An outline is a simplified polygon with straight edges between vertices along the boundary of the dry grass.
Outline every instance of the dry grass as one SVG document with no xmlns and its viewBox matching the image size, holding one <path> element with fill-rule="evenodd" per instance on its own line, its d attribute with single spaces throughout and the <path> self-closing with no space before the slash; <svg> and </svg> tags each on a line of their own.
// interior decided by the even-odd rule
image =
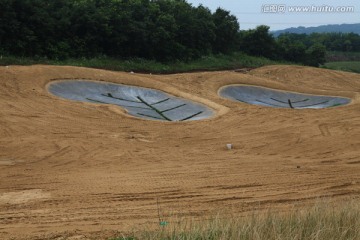
<svg viewBox="0 0 360 240">
<path fill-rule="evenodd" d="M 198 240 L 202 239 L 213 240 L 240 240 L 275 240 L 279 239 L 304 240 L 351 240 L 360 239 L 360 205 L 358 201 L 353 200 L 341 205 L 337 205 L 327 202 L 316 203 L 312 208 L 294 208 L 286 213 L 282 213 L 270 211 L 266 213 L 254 213 L 249 216 L 224 219 L 219 215 L 211 219 L 201 221 L 197 220 L 185 221 L 187 220 L 172 221 L 166 226 L 161 228 L 157 231 L 144 230 L 136 231 L 126 237 L 115 238 L 115 240 L 154 239 L 181 240 Z"/>
</svg>

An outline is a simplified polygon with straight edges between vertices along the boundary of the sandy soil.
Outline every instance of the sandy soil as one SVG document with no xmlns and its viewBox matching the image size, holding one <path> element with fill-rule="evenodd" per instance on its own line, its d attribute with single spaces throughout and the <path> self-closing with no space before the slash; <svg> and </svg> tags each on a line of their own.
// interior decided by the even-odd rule
<svg viewBox="0 0 360 240">
<path fill-rule="evenodd" d="M 238 214 L 255 209 L 277 208 L 283 209 L 294 204 L 309 204 L 320 197 L 330 197 L 340 202 L 345 198 L 360 198 L 360 75 L 305 67 L 285 66 L 271 66 L 253 70 L 247 74 L 229 72 L 194 73 L 160 76 L 123 73 L 72 67 L 34 66 L 29 67 L 11 66 L 0 69 L 0 239 L 63 239 L 65 235 L 70 239 L 105 238 L 115 231 L 126 231 L 149 224 L 157 224 L 158 213 L 157 198 L 161 209 L 161 215 L 166 219 L 172 214 L 186 217 L 208 215 L 221 211 Z M 73 79 L 77 78 L 99 80 L 154 88 L 204 103 L 217 111 L 217 116 L 209 120 L 175 123 L 142 120 L 128 116 L 119 108 L 112 106 L 67 101 L 47 93 L 46 85 L 56 79 Z M 354 101 L 348 106 L 318 110 L 276 109 L 249 105 L 224 99 L 217 95 L 218 89 L 224 85 L 237 83 L 255 85 L 299 92 L 350 97 Z M 226 150 L 226 143 L 233 143 L 234 150 Z"/>
</svg>

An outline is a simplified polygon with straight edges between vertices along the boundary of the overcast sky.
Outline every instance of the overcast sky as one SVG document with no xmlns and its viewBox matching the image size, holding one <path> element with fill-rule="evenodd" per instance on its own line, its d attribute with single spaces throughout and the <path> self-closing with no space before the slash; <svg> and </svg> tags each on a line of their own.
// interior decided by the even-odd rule
<svg viewBox="0 0 360 240">
<path fill-rule="evenodd" d="M 291 27 L 305 26 L 305 27 L 331 24 L 354 23 L 360 23 L 360 0 L 276 0 L 217 0 L 186 0 L 194 6 L 201 4 L 209 8 L 213 11 L 218 7 L 221 7 L 229 11 L 238 18 L 242 30 L 253 28 L 259 25 L 264 24 L 270 26 L 272 30 L 278 30 Z M 306 12 L 298 13 L 290 12 L 289 7 L 292 6 L 327 6 L 331 7 L 350 6 L 354 7 L 354 12 L 346 13 L 328 13 L 330 12 L 314 13 Z M 262 13 L 263 6 L 265 11 L 275 11 L 271 7 L 272 4 L 286 6 L 284 13 Z"/>
</svg>

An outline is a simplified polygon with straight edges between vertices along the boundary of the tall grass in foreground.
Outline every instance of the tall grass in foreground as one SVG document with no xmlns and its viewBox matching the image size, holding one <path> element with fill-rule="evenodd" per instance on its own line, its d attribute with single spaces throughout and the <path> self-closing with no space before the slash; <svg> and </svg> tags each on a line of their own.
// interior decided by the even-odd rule
<svg viewBox="0 0 360 240">
<path fill-rule="evenodd" d="M 314 207 L 305 209 L 294 209 L 285 213 L 274 212 L 260 213 L 254 213 L 250 216 L 225 219 L 218 216 L 210 220 L 196 221 L 180 221 L 176 223 L 172 222 L 156 231 L 144 230 L 136 231 L 126 237 L 114 238 L 114 240 L 162 239 L 171 240 L 198 240 L 202 239 L 211 240 L 276 240 L 280 239 L 293 240 L 355 240 L 360 239 L 360 204 L 354 201 L 338 207 L 324 203 L 318 203 Z"/>
</svg>

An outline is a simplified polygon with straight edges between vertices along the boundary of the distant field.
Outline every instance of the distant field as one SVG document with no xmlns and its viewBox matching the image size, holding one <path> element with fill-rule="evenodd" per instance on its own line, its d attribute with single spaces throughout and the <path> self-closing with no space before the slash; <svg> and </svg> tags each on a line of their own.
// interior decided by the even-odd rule
<svg viewBox="0 0 360 240">
<path fill-rule="evenodd" d="M 345 52 L 335 51 L 331 51 L 326 53 L 326 62 L 334 62 L 351 61 L 360 61 L 360 52 Z"/>
<path fill-rule="evenodd" d="M 340 62 L 332 62 L 326 63 L 322 66 L 325 68 L 336 70 L 338 70 L 350 72 L 360 73 L 360 61 L 344 61 Z"/>
</svg>

